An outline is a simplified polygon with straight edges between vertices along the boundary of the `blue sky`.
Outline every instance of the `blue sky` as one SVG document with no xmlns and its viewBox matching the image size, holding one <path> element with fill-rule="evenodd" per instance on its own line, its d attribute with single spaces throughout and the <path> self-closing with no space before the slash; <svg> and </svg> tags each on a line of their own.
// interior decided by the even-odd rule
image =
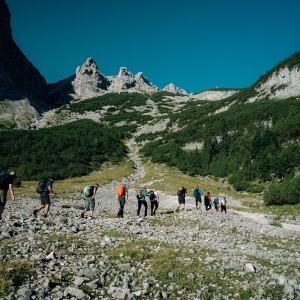
<svg viewBox="0 0 300 300">
<path fill-rule="evenodd" d="M 279 62 L 300 49 L 300 0 L 153 0 L 149 1 L 139 0 L 84 0 L 6 0 L 11 14 L 11 22 L 13 38 L 22 51 L 41 73 L 48 83 L 54 83 L 75 73 L 76 68 L 84 63 L 88 57 L 94 58 L 101 73 L 107 76 L 117 75 L 121 66 L 126 67 L 134 74 L 141 71 L 152 83 L 162 89 L 171 82 L 189 93 L 217 87 L 242 88 L 250 85 Z"/>
</svg>

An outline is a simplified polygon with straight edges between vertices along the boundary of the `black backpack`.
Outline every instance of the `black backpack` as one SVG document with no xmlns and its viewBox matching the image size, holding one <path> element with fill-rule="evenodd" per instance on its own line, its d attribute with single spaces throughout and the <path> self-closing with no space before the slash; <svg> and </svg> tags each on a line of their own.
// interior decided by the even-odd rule
<svg viewBox="0 0 300 300">
<path fill-rule="evenodd" d="M 194 190 L 194 194 L 195 198 L 198 198 L 200 195 L 199 190 L 197 188 Z"/>
<path fill-rule="evenodd" d="M 36 190 L 37 193 L 41 194 L 45 191 L 46 185 L 48 180 L 46 179 L 41 179 L 38 184 Z"/>
</svg>

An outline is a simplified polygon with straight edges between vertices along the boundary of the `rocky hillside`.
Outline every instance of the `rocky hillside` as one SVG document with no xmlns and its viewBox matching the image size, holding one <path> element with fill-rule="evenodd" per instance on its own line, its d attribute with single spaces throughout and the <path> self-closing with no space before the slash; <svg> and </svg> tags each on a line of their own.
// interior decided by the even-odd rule
<svg viewBox="0 0 300 300">
<path fill-rule="evenodd" d="M 1 254 L 0 283 L 6 288 L 0 289 L 0 296 L 4 299 L 61 299 L 213 299 L 217 300 L 232 299 L 299 299 L 300 295 L 299 251 L 300 231 L 300 217 L 278 217 L 270 213 L 266 214 L 249 208 L 260 205 L 260 199 L 247 198 L 247 203 L 228 196 L 227 214 L 214 211 L 205 211 L 204 207 L 196 211 L 193 198 L 188 196 L 186 210 L 175 213 L 178 198 L 159 190 L 160 204 L 155 216 L 144 217 L 144 207 L 140 216 L 136 215 L 137 204 L 134 187 L 144 185 L 149 189 L 155 187 L 155 182 L 143 182 L 144 170 L 139 159 L 131 151 L 131 158 L 136 167 L 137 172 L 122 180 L 129 184 L 129 203 L 125 207 L 124 219 L 116 218 L 118 207 L 115 203 L 115 194 L 117 186 L 121 181 L 116 181 L 100 187 L 96 197 L 96 210 L 93 219 L 88 216 L 80 217 L 83 207 L 82 192 L 71 194 L 56 188 L 58 198 L 53 199 L 48 217 L 44 218 L 42 212 L 35 218 L 32 213 L 34 208 L 39 204 L 38 200 L 18 195 L 15 203 L 8 203 L 0 225 Z M 225 194 L 221 191 L 219 197 Z"/>
<path fill-rule="evenodd" d="M 254 85 L 255 90 L 258 95 L 250 99 L 250 101 L 253 101 L 266 98 L 271 99 L 284 99 L 292 97 L 296 97 L 300 95 L 300 51 L 295 53 L 278 64 L 258 80 Z"/>
</svg>

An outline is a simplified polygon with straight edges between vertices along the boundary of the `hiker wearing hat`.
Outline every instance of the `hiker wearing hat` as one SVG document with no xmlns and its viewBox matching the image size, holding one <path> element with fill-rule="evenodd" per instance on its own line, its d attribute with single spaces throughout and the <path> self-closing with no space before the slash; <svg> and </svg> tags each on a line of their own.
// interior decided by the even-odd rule
<svg viewBox="0 0 300 300">
<path fill-rule="evenodd" d="M 4 210 L 6 204 L 7 198 L 7 193 L 9 189 L 11 196 L 11 201 L 15 201 L 15 197 L 13 187 L 13 183 L 16 177 L 15 171 L 14 173 L 13 171 L 9 172 L 4 171 L 0 173 L 0 219 L 2 218 L 2 214 Z"/>
<path fill-rule="evenodd" d="M 45 187 L 43 191 L 40 195 L 41 205 L 34 210 L 33 213 L 36 218 L 38 211 L 44 209 L 44 217 L 46 218 L 48 215 L 50 207 L 50 193 L 56 195 L 53 190 L 54 177 L 47 179 Z"/>
</svg>

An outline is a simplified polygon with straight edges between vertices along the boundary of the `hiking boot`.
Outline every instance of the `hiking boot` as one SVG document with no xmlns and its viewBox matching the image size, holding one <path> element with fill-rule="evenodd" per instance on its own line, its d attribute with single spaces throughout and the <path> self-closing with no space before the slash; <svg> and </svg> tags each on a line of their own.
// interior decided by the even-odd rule
<svg viewBox="0 0 300 300">
<path fill-rule="evenodd" d="M 179 212 L 179 208 L 178 207 L 175 211 L 175 212 Z"/>
<path fill-rule="evenodd" d="M 39 211 L 35 210 L 34 209 L 33 214 L 36 219 L 37 216 L 37 212 Z"/>
<path fill-rule="evenodd" d="M 44 214 L 44 218 L 47 218 L 47 214 Z"/>
<path fill-rule="evenodd" d="M 81 213 L 80 217 L 81 215 L 81 218 L 84 218 L 84 213 Z"/>
</svg>

